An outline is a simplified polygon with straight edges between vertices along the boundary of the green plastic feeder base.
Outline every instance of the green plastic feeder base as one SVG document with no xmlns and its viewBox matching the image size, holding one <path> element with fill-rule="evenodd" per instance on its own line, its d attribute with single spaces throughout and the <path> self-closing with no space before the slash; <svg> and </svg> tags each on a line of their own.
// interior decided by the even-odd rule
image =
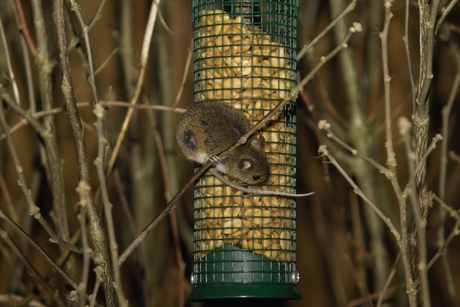
<svg viewBox="0 0 460 307">
<path fill-rule="evenodd" d="M 207 255 L 202 259 L 194 262 L 194 271 L 192 277 L 192 283 L 194 287 L 189 297 L 189 301 L 196 301 L 241 298 L 254 299 L 279 299 L 283 300 L 300 299 L 301 296 L 295 285 L 298 280 L 298 275 L 293 263 L 274 261 L 256 254 L 249 250 L 242 249 L 238 247 L 226 244 L 223 248 L 217 249 Z"/>
</svg>

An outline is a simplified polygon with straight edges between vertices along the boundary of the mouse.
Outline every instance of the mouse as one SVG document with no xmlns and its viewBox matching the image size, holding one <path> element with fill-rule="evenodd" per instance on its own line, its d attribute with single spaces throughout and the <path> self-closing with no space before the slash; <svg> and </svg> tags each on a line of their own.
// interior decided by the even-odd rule
<svg viewBox="0 0 460 307">
<path fill-rule="evenodd" d="M 217 156 L 235 143 L 251 128 L 251 124 L 242 111 L 217 101 L 204 101 L 192 104 L 180 118 L 177 124 L 175 134 L 177 142 L 182 152 L 187 159 L 203 164 L 210 160 L 215 163 L 215 168 L 220 172 L 249 185 L 258 185 L 266 182 L 270 174 L 270 166 L 264 151 L 265 140 L 262 135 L 251 136 L 246 143 L 236 148 L 225 157 L 219 160 Z"/>
</svg>

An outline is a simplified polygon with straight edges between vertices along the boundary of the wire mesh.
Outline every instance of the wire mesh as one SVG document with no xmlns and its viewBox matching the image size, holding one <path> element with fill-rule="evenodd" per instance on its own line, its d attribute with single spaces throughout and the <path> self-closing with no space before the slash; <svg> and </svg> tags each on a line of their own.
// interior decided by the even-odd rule
<svg viewBox="0 0 460 307">
<path fill-rule="evenodd" d="M 296 60 L 296 20 L 298 8 L 298 0 L 274 1 L 224 1 L 194 0 L 192 10 L 194 30 L 195 102 L 215 100 L 240 109 L 253 125 L 271 111 L 288 93 L 295 84 Z M 192 280 L 194 285 L 212 284 L 217 282 L 244 283 L 258 282 L 263 283 L 294 284 L 296 254 L 295 231 L 295 202 L 294 198 L 244 193 L 225 184 L 210 174 L 206 174 L 195 185 L 194 220 L 194 269 Z M 271 166 L 270 179 L 264 185 L 251 187 L 257 189 L 295 193 L 296 136 L 295 111 L 295 101 L 293 101 L 260 131 L 265 140 L 264 149 Z"/>
</svg>

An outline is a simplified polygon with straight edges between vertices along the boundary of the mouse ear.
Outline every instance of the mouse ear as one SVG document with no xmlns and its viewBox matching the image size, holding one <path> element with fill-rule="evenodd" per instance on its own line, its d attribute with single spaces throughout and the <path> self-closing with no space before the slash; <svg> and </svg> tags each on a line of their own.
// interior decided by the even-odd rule
<svg viewBox="0 0 460 307">
<path fill-rule="evenodd" d="M 180 135 L 179 136 L 180 141 L 182 141 L 184 146 L 185 146 L 190 150 L 195 150 L 197 145 L 196 139 L 195 136 L 192 131 L 187 129 Z"/>
<path fill-rule="evenodd" d="M 246 159 L 248 158 L 239 160 L 238 164 L 239 168 L 244 170 L 248 170 L 252 169 L 254 164 L 252 159 Z"/>
<path fill-rule="evenodd" d="M 261 132 L 257 138 L 257 136 L 253 136 L 250 140 L 251 145 L 259 149 L 263 150 L 263 149 L 265 145 L 265 140 Z"/>
</svg>

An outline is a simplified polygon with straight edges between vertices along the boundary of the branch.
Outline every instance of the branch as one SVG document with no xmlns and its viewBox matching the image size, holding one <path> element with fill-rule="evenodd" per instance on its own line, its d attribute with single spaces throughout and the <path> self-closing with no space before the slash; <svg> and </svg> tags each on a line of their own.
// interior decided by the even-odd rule
<svg viewBox="0 0 460 307">
<path fill-rule="evenodd" d="M 87 208 L 87 204 L 85 201 L 84 195 L 86 194 L 84 182 L 78 186 L 76 190 L 79 195 L 81 200 L 79 203 L 80 212 L 77 216 L 80 226 L 81 238 L 83 254 L 83 258 L 81 272 L 81 282 L 79 283 L 77 291 L 79 295 L 80 307 L 85 307 L 86 301 L 85 299 L 89 274 L 89 269 L 91 257 L 93 254 L 93 250 L 89 246 L 87 235 L 86 227 L 87 227 L 86 223 L 87 213 L 86 215 Z"/>
<path fill-rule="evenodd" d="M 410 253 L 408 245 L 407 205 L 406 198 L 403 194 L 400 186 L 397 180 L 397 176 L 396 169 L 397 163 L 393 146 L 391 111 L 391 101 L 390 84 L 391 78 L 389 73 L 388 52 L 388 37 L 390 21 L 393 15 L 391 11 L 392 1 L 387 0 L 384 2 L 385 10 L 385 17 L 384 28 L 379 35 L 382 42 L 382 57 L 383 73 L 384 87 L 385 109 L 385 123 L 386 139 L 385 146 L 387 154 L 387 164 L 390 170 L 390 175 L 388 177 L 392 185 L 398 200 L 401 229 L 401 240 L 399 244 L 403 266 L 403 269 L 406 282 L 406 290 L 409 300 L 409 306 L 414 307 L 417 305 L 416 300 L 416 289 L 414 286 L 412 273 L 410 263 Z M 403 126 L 400 120 L 400 134 L 408 136 L 409 129 L 407 125 Z M 411 160 L 409 164 L 413 163 Z"/>
<path fill-rule="evenodd" d="M 70 232 L 68 222 L 68 214 L 65 190 L 64 176 L 62 164 L 62 159 L 59 150 L 54 120 L 54 116 L 49 115 L 43 118 L 43 127 L 46 133 L 41 133 L 44 143 L 44 150 L 40 150 L 40 154 L 45 168 L 53 199 L 53 220 L 55 224 L 57 232 L 66 240 L 70 240 Z M 49 57 L 47 33 L 45 25 L 42 5 L 42 1 L 32 0 L 32 7 L 37 44 L 37 50 L 35 58 L 35 62 L 38 72 L 38 79 L 42 109 L 45 111 L 52 109 L 53 105 L 52 65 Z M 66 266 L 67 271 L 71 272 L 75 277 L 75 264 L 71 260 Z"/>
<path fill-rule="evenodd" d="M 53 17 L 57 33 L 57 38 L 59 50 L 59 61 L 62 77 L 61 89 L 63 93 L 68 115 L 72 130 L 74 139 L 76 153 L 78 180 L 84 182 L 89 188 L 91 185 L 89 175 L 89 170 L 84 133 L 74 96 L 67 49 L 66 36 L 63 7 L 63 1 L 59 0 L 54 0 L 53 13 Z M 91 191 L 90 189 L 84 196 L 87 203 L 88 215 L 90 223 L 90 231 L 96 254 L 94 259 L 96 264 L 102 267 L 106 300 L 107 304 L 111 306 L 117 306 L 116 300 L 114 296 L 114 290 L 112 282 L 113 278 L 113 273 L 109 264 L 110 261 L 108 255 L 104 230 L 101 226 Z"/>
<path fill-rule="evenodd" d="M 416 243 L 418 247 L 412 256 L 413 259 L 416 254 L 418 261 L 416 267 L 422 287 L 422 305 L 430 305 L 429 285 L 426 265 L 427 261 L 426 230 L 426 218 L 421 213 L 418 207 L 417 190 L 415 178 L 416 171 L 414 165 L 416 158 L 414 152 L 412 151 L 409 130 L 410 132 L 411 124 L 407 118 L 401 117 L 398 123 L 400 134 L 402 138 L 408 162 L 409 172 L 409 181 L 406 188 L 410 198 L 415 220 L 415 225 L 417 230 L 415 239 L 418 241 Z M 409 274 L 411 269 L 406 267 L 406 263 L 404 263 L 404 267 L 406 278 L 407 287 L 407 292 L 409 296 L 409 301 L 412 306 L 417 306 L 417 287 L 412 287 L 412 274 Z M 401 212 L 400 215 L 406 215 L 406 212 Z M 403 254 L 403 262 L 406 255 Z M 401 248 L 401 254 L 403 251 Z"/>
</svg>

